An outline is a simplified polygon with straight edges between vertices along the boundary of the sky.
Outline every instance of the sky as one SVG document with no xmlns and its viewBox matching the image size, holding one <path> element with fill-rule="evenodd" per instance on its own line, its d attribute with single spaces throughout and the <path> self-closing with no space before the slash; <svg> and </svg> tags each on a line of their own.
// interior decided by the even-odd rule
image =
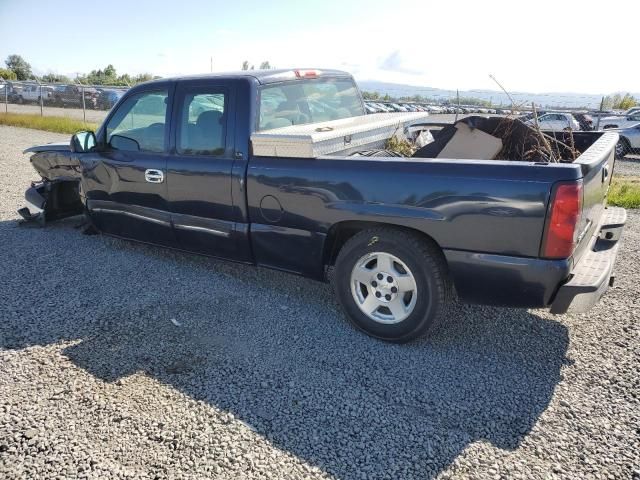
<svg viewBox="0 0 640 480">
<path fill-rule="evenodd" d="M 623 91 L 640 92 L 640 70 L 637 20 L 640 16 L 640 0 L 585 1 L 561 0 L 500 1 L 496 0 L 452 0 L 448 1 L 378 0 L 357 1 L 335 0 L 246 0 L 183 0 L 177 1 L 119 0 L 97 3 L 61 0 L 0 0 L 0 61 L 15 53 L 22 55 L 38 75 L 51 72 L 73 76 L 113 64 L 119 73 L 148 73 L 163 76 L 210 72 L 237 70 L 245 59 L 257 66 L 265 59 L 277 68 L 302 67 L 335 68 L 350 71 L 359 80 L 373 80 L 429 87 L 466 90 L 499 88 L 489 77 L 491 73 L 510 91 L 539 92 L 567 92 L 601 94 Z"/>
</svg>

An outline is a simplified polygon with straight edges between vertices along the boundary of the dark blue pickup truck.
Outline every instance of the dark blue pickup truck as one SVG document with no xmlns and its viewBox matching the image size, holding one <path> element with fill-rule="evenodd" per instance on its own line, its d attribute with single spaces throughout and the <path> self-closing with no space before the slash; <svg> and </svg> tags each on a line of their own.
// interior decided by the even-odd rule
<svg viewBox="0 0 640 480">
<path fill-rule="evenodd" d="M 28 206 L 20 212 L 27 219 L 51 220 L 84 213 L 90 228 L 109 235 L 291 272 L 319 280 L 331 279 L 346 314 L 356 327 L 375 337 L 402 343 L 428 331 L 442 315 L 452 294 L 467 302 L 526 308 L 549 308 L 553 313 L 582 312 L 594 305 L 613 281 L 613 266 L 626 215 L 623 209 L 606 207 L 606 197 L 614 167 L 617 133 L 576 132 L 582 154 L 572 162 L 507 161 L 503 160 L 377 157 L 343 153 L 308 157 L 254 154 L 252 135 L 283 128 L 350 119 L 366 115 L 361 96 L 350 74 L 330 70 L 271 70 L 162 79 L 138 85 L 120 99 L 97 132 L 81 132 L 73 136 L 70 144 L 33 147 L 31 161 L 42 179 L 25 192 Z M 318 127 L 321 133 L 332 127 Z"/>
</svg>

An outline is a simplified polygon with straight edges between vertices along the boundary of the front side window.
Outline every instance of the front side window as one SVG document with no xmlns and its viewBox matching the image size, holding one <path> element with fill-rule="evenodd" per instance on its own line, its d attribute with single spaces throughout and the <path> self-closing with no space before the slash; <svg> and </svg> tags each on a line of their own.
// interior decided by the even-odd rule
<svg viewBox="0 0 640 480">
<path fill-rule="evenodd" d="M 226 98 L 224 92 L 207 91 L 209 92 L 189 92 L 185 94 L 182 101 L 180 117 L 177 134 L 177 153 L 185 155 L 221 155 L 225 152 L 226 128 L 226 119 L 225 112 Z"/>
<path fill-rule="evenodd" d="M 106 141 L 110 147 L 118 150 L 156 152 L 164 152 L 167 106 L 168 102 L 168 90 L 160 91 L 144 92 L 130 96 L 122 103 L 107 124 L 106 133 Z"/>
<path fill-rule="evenodd" d="M 259 130 L 326 121 L 365 115 L 359 93 L 353 81 L 346 79 L 317 79 L 291 82 L 263 87 L 260 92 Z"/>
</svg>

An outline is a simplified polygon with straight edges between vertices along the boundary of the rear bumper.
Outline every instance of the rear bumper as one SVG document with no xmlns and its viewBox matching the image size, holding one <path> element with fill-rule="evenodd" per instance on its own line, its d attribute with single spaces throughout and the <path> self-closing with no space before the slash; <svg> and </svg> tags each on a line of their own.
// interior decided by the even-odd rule
<svg viewBox="0 0 640 480">
<path fill-rule="evenodd" d="M 613 269 L 618 248 L 618 242 L 626 221 L 626 210 L 609 206 L 605 211 L 598 233 L 598 238 L 593 240 L 590 251 L 582 255 L 577 264 L 573 265 L 571 259 L 554 260 L 535 258 L 518 257 L 445 249 L 444 252 L 458 297 L 464 302 L 519 308 L 550 308 L 552 313 L 583 312 L 592 307 L 600 298 L 612 283 Z"/>
<path fill-rule="evenodd" d="M 573 268 L 568 281 L 560 287 L 551 306 L 551 313 L 560 314 L 569 312 L 574 313 L 582 313 L 587 311 L 597 303 L 609 287 L 613 285 L 614 278 L 613 271 L 619 245 L 618 243 L 626 222 L 626 212 L 623 208 L 615 207 L 608 207 L 605 211 L 603 220 L 597 237 L 590 251 L 584 254 Z"/>
</svg>

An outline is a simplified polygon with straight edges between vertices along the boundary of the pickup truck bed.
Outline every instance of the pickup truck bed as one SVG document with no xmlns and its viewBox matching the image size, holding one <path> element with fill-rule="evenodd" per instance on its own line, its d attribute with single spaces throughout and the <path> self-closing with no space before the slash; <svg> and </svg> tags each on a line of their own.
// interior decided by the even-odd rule
<svg viewBox="0 0 640 480">
<path fill-rule="evenodd" d="M 31 162 L 44 180 L 27 191 L 28 209 L 22 211 L 23 217 L 47 220 L 84 212 L 92 228 L 111 235 L 282 270 L 321 280 L 331 271 L 336 293 L 352 324 L 374 337 L 402 343 L 430 330 L 442 316 L 451 289 L 464 301 L 515 307 L 550 308 L 552 312 L 583 311 L 595 303 L 610 284 L 618 241 L 625 219 L 624 210 L 606 208 L 606 196 L 614 167 L 615 133 L 587 132 L 576 134 L 574 141 L 582 154 L 572 163 L 350 156 L 346 154 L 312 156 L 258 155 L 250 137 L 265 125 L 308 123 L 313 114 L 347 116 L 365 109 L 350 76 L 341 72 L 292 70 L 178 78 L 151 82 L 134 88 L 117 103 L 96 135 L 86 133 L 74 136 L 70 146 L 35 146 Z M 165 122 L 123 131 L 118 124 L 139 97 L 144 99 L 143 119 L 166 109 Z M 199 129 L 203 124 L 223 137 L 222 148 L 199 153 L 179 147 L 184 140 L 202 146 Z M 318 98 L 335 85 L 337 97 Z M 159 91 L 167 100 L 157 101 Z M 317 121 L 316 129 L 327 125 Z"/>
</svg>

